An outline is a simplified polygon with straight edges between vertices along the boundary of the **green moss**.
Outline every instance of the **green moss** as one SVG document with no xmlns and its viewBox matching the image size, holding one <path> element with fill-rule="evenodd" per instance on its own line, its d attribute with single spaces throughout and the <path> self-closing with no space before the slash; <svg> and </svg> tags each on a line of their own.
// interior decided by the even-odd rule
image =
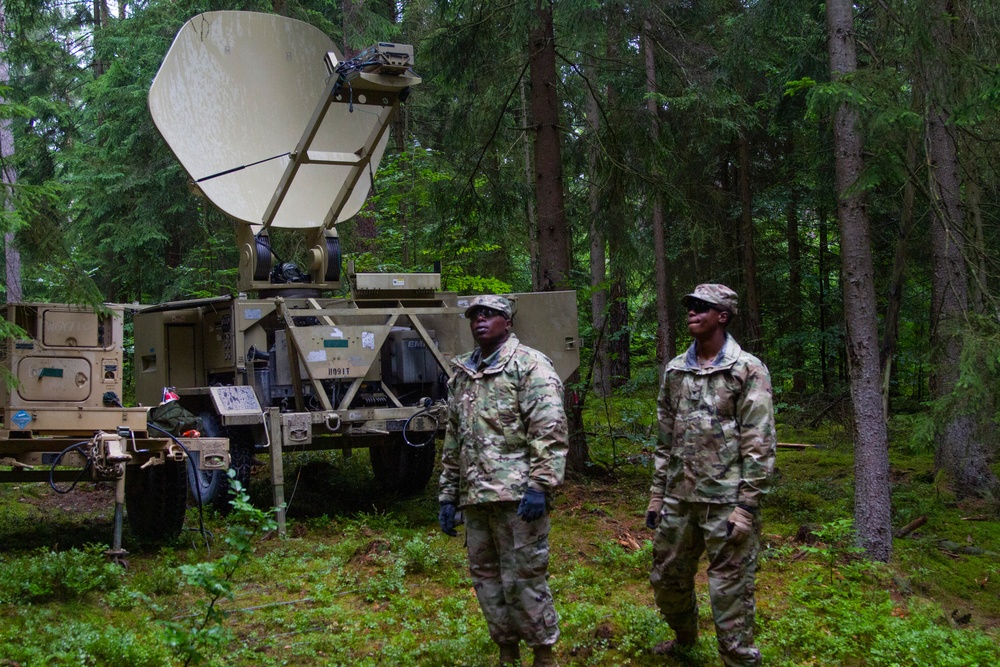
<svg viewBox="0 0 1000 667">
<path fill-rule="evenodd" d="M 797 430 L 788 439 L 824 445 L 804 450 L 779 450 L 775 487 L 764 503 L 764 553 L 758 575 L 759 644 L 769 665 L 863 666 L 996 664 L 1000 603 L 1000 528 L 996 521 L 962 520 L 992 514 L 989 505 L 957 502 L 935 475 L 932 456 L 891 448 L 892 518 L 896 528 L 924 515 L 928 522 L 907 537 L 895 540 L 894 559 L 886 566 L 867 566 L 852 555 L 849 528 L 853 504 L 853 457 L 850 447 L 830 442 L 833 431 Z M 313 469 L 325 491 L 345 482 L 332 500 L 306 494 L 324 505 L 299 515 L 293 502 L 287 540 L 269 534 L 238 573 L 224 626 L 232 633 L 221 652 L 207 657 L 206 667 L 341 665 L 489 666 L 497 662 L 469 577 L 463 540 L 445 537 L 437 530 L 435 488 L 410 500 L 384 499 L 368 506 L 343 498 L 366 484 L 357 459 L 347 462 L 334 458 Z M 611 399 L 606 422 L 603 404 L 592 401 L 587 424 L 605 436 L 591 439 L 593 451 L 611 465 L 599 466 L 600 475 L 568 482 L 555 501 L 550 572 L 563 635 L 557 650 L 562 666 L 680 665 L 651 654 L 651 647 L 673 636 L 655 609 L 648 581 L 652 535 L 643 524 L 651 471 L 649 428 L 654 398 Z M 214 537 L 209 555 L 200 540 L 183 539 L 171 550 L 131 555 L 131 565 L 109 589 L 37 599 L 31 604 L 0 604 L 0 655 L 26 666 L 107 664 L 171 664 L 160 630 L 166 621 L 188 618 L 202 608 L 197 590 L 179 584 L 178 566 L 219 558 L 230 523 L 211 514 L 207 527 Z M 8 582 L 54 558 L 34 551 L 39 533 L 2 543 Z M 688 664 L 714 664 L 718 661 L 703 566 L 697 584 L 702 636 Z M 799 544 L 794 537 L 802 524 L 812 524 L 824 538 L 817 544 Z M 104 559 L 97 554 L 73 566 L 77 572 L 100 571 Z M 108 525 L 80 524 L 84 534 L 108 535 Z M 63 530 L 64 542 L 78 534 Z M 101 639 L 96 628 L 112 629 Z"/>
</svg>

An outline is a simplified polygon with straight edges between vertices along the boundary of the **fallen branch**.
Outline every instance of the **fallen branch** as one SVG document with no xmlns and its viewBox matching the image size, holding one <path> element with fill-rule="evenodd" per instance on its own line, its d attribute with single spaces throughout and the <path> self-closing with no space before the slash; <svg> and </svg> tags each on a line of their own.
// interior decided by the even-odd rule
<svg viewBox="0 0 1000 667">
<path fill-rule="evenodd" d="M 778 448 L 784 448 L 800 450 L 809 448 L 816 447 L 816 445 L 810 444 L 786 443 L 778 442 L 777 445 Z"/>
<path fill-rule="evenodd" d="M 925 524 L 928 520 L 926 516 L 920 516 L 895 532 L 894 536 L 897 538 L 901 538 L 906 536 Z"/>
<path fill-rule="evenodd" d="M 291 605 L 313 602 L 315 600 L 309 596 L 301 599 L 268 603 L 248 607 L 231 609 L 221 609 L 224 613 L 229 614 L 247 612 L 271 607 Z M 173 616 L 174 620 L 200 615 L 201 611 L 196 613 L 192 613 Z M 346 592 L 339 594 L 346 594 Z"/>
<path fill-rule="evenodd" d="M 641 546 L 634 536 L 626 531 L 617 538 L 616 542 L 625 549 L 629 551 L 637 551 L 641 549 Z"/>
</svg>

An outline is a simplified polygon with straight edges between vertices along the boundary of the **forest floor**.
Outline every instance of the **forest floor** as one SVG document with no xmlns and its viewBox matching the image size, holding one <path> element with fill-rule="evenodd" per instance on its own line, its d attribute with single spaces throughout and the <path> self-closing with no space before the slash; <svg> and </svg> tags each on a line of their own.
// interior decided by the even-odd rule
<svg viewBox="0 0 1000 667">
<path fill-rule="evenodd" d="M 286 461 L 286 494 L 291 495 L 287 538 L 272 533 L 254 541 L 253 554 L 240 560 L 232 582 L 232 596 L 218 605 L 227 613 L 203 626 L 207 599 L 193 564 L 219 562 L 234 521 L 206 511 L 205 524 L 212 537 L 209 550 L 197 531 L 188 531 L 166 547 L 144 552 L 131 543 L 128 569 L 105 564 L 101 556 L 113 528 L 113 487 L 86 483 L 64 496 L 39 483 L 0 488 L 0 666 L 179 666 L 184 645 L 199 648 L 205 665 L 489 666 L 498 664 L 471 587 L 461 538 L 448 538 L 437 531 L 435 483 L 416 499 L 385 498 L 376 491 L 363 450 L 347 460 L 339 454 L 292 455 Z M 956 500 L 933 471 L 932 455 L 892 450 L 893 522 L 895 530 L 923 516 L 927 523 L 896 542 L 889 565 L 865 563 L 852 546 L 853 460 L 849 445 L 827 432 L 784 432 L 779 439 L 818 446 L 779 450 L 777 483 L 765 503 L 762 553 L 757 582 L 757 637 L 766 665 L 859 666 L 927 665 L 964 667 L 1000 665 L 1000 525 L 995 504 Z M 652 536 L 643 524 L 650 468 L 650 424 L 632 424 L 628 414 L 591 438 L 595 474 L 569 481 L 557 498 L 552 517 L 550 581 L 563 632 L 556 651 L 561 665 L 718 665 L 703 562 L 698 579 L 701 638 L 691 654 L 675 658 L 655 656 L 651 647 L 673 636 L 654 608 L 648 580 Z M 249 489 L 255 503 L 266 506 L 270 494 L 264 471 Z M 191 508 L 186 526 L 198 527 L 197 509 Z"/>
</svg>

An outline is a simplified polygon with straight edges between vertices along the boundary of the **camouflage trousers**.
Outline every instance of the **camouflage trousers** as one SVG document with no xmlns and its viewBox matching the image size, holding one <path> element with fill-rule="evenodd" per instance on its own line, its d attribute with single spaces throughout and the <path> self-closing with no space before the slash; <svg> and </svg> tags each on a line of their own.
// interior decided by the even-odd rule
<svg viewBox="0 0 1000 667">
<path fill-rule="evenodd" d="M 661 520 L 655 535 L 653 547 L 653 564 L 650 578 L 657 606 L 669 625 L 680 636 L 694 637 L 697 633 L 697 608 L 694 580 L 701 554 L 707 550 L 709 591 L 720 656 L 727 667 L 759 666 L 762 657 L 754 644 L 755 588 L 754 583 L 758 553 L 760 529 L 760 517 L 755 515 L 753 532 L 741 544 L 733 544 L 726 540 L 727 520 L 733 509 L 733 505 L 680 502 L 667 498 L 661 512 Z"/>
<path fill-rule="evenodd" d="M 467 506 L 463 508 L 470 571 L 479 603 L 487 623 L 491 639 L 498 644 L 511 644 L 523 640 L 531 647 L 555 644 L 559 636 L 558 621 L 547 579 L 549 556 L 548 536 L 550 527 L 548 515 L 532 522 L 525 522 L 516 515 L 517 502 L 497 502 Z"/>
</svg>

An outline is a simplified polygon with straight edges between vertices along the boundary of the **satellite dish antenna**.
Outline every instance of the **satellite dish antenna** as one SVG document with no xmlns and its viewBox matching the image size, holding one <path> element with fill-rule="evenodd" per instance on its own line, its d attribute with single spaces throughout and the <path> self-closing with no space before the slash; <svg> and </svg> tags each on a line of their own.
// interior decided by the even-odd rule
<svg viewBox="0 0 1000 667">
<path fill-rule="evenodd" d="M 149 105 L 155 125 L 198 188 L 225 213 L 249 225 L 279 228 L 326 230 L 356 214 L 364 204 L 387 142 L 390 119 L 410 87 L 421 81 L 412 71 L 412 46 L 381 43 L 345 63 L 328 36 L 307 23 L 275 15 L 249 12 L 223 11 L 202 13 L 183 24 L 149 90 Z"/>
</svg>

